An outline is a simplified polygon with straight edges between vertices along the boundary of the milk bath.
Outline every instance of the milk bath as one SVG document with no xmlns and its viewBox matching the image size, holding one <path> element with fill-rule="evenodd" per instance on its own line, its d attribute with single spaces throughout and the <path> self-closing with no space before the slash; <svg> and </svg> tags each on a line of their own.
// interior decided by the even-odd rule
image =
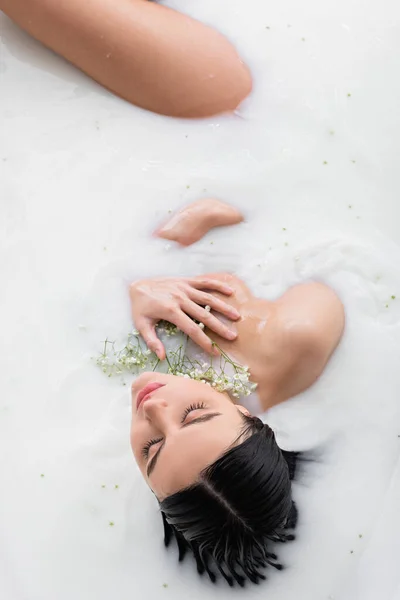
<svg viewBox="0 0 400 600">
<path fill-rule="evenodd" d="M 22 33 L 6 17 L 0 17 L 0 181 L 1 365 L 0 428 L 0 593 L 7 600 L 97 600 L 143 598 L 201 599 L 207 593 L 223 599 L 236 595 L 274 600 L 396 600 L 400 598 L 399 556 L 400 444 L 400 269 L 398 192 L 400 69 L 399 6 L 392 1 L 282 2 L 278 4 L 190 1 L 168 4 L 216 27 L 233 40 L 254 74 L 254 93 L 234 116 L 192 123 L 157 117 L 123 103 Z M 305 466 L 294 493 L 301 513 L 296 541 L 278 549 L 287 570 L 280 573 L 270 570 L 265 584 L 235 591 L 199 578 L 190 559 L 178 566 L 176 551 L 163 549 L 161 519 L 152 495 L 142 482 L 129 448 L 130 380 L 106 379 L 90 360 L 100 352 L 102 339 L 123 339 L 131 326 L 126 288 L 133 278 L 156 275 L 187 275 L 222 269 L 234 270 L 259 294 L 272 299 L 296 282 L 317 277 L 336 289 L 346 306 L 346 336 L 322 378 L 310 391 L 265 415 L 285 449 L 314 449 L 318 460 Z M 202 196 L 217 196 L 242 209 L 247 221 L 237 227 L 211 232 L 199 243 L 183 251 L 150 235 L 171 211 Z"/>
</svg>

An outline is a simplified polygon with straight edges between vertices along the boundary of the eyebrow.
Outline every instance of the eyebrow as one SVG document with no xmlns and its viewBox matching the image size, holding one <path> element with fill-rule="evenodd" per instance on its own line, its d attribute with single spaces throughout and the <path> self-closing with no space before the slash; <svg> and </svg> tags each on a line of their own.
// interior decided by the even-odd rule
<svg viewBox="0 0 400 600">
<path fill-rule="evenodd" d="M 187 423 L 183 423 L 182 429 L 198 424 L 210 421 L 215 418 L 222 415 L 220 413 L 211 413 L 198 417 Z M 160 454 L 165 444 L 165 440 L 159 448 L 154 456 L 150 461 L 147 468 L 147 477 L 149 477 L 155 468 Z"/>
</svg>

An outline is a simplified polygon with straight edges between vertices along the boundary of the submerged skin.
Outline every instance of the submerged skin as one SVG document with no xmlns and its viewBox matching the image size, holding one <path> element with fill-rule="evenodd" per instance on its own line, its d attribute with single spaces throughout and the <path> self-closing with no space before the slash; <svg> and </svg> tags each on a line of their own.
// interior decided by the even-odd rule
<svg viewBox="0 0 400 600">
<path fill-rule="evenodd" d="M 155 235 L 162 238 L 174 241 L 184 246 L 188 246 L 200 240 L 210 230 L 216 227 L 235 225 L 243 221 L 243 215 L 239 210 L 222 201 L 210 198 L 211 199 L 202 199 L 192 203 L 180 210 L 174 215 L 162 226 L 156 230 Z"/>
<path fill-rule="evenodd" d="M 209 334 L 211 338 L 240 363 L 249 366 L 252 380 L 258 384 L 258 392 L 262 408 L 266 410 L 308 389 L 319 377 L 337 346 L 343 334 L 345 321 L 344 308 L 339 298 L 331 288 L 319 282 L 309 282 L 293 286 L 274 302 L 255 297 L 246 285 L 238 278 L 230 274 L 214 274 L 209 276 L 233 287 L 236 292 L 226 301 L 240 312 L 241 318 L 235 323 L 231 323 L 231 328 L 237 335 L 236 339 L 230 342 L 214 333 Z M 219 292 L 214 294 L 219 299 Z"/>
<path fill-rule="evenodd" d="M 205 117 L 221 113 L 234 111 L 252 89 L 252 83 L 250 73 L 231 44 L 214 29 L 164 6 L 141 0 L 0 0 L 0 9 L 28 33 L 72 63 L 102 85 L 131 103 L 151 111 L 169 116 L 189 118 Z"/>
<path fill-rule="evenodd" d="M 217 281 L 233 290 L 231 295 L 216 290 L 211 293 L 215 298 L 239 311 L 241 319 L 226 322 L 231 330 L 238 335 L 230 342 L 227 333 L 222 337 L 210 329 L 204 332 L 235 360 L 249 367 L 252 381 L 257 383 L 262 412 L 300 393 L 312 385 L 321 374 L 342 337 L 345 322 L 343 305 L 332 289 L 320 283 L 312 282 L 292 287 L 277 300 L 272 302 L 255 297 L 244 283 L 234 275 L 223 273 L 204 276 L 201 280 Z M 195 482 L 203 469 L 211 464 L 239 439 L 241 422 L 240 411 L 247 412 L 243 407 L 235 406 L 227 394 L 218 392 L 203 384 L 179 377 L 150 372 L 142 374 L 132 385 L 132 411 L 131 444 L 135 458 L 147 482 L 159 500 Z M 152 297 L 154 315 L 157 310 L 157 285 L 163 290 L 158 310 L 165 304 L 165 280 L 147 280 Z M 136 409 L 137 394 L 150 382 L 160 382 L 164 386 L 156 390 Z M 183 300 L 170 294 L 170 319 L 173 323 L 181 318 Z M 149 462 L 160 449 L 160 456 L 152 473 L 148 476 L 146 472 Z M 202 321 L 216 328 L 213 319 L 216 315 L 203 310 Z M 210 414 L 219 413 L 215 417 L 187 426 L 187 422 Z M 142 456 L 143 445 L 153 440 L 148 457 Z M 195 406 L 185 418 L 185 409 Z M 177 284 L 180 279 L 170 279 Z"/>
</svg>

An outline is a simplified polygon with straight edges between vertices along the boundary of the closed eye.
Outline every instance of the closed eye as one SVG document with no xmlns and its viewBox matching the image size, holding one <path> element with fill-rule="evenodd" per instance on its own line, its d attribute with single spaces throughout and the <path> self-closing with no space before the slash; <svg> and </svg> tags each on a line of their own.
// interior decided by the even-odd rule
<svg viewBox="0 0 400 600">
<path fill-rule="evenodd" d="M 207 408 L 204 402 L 194 403 L 187 407 L 184 411 L 181 418 L 181 424 L 185 423 L 186 418 L 191 412 Z M 149 456 L 150 449 L 152 446 L 157 444 L 163 440 L 163 438 L 153 439 L 148 441 L 142 449 L 142 453 L 143 457 L 147 460 Z"/>
<path fill-rule="evenodd" d="M 158 439 L 153 439 L 148 441 L 145 445 L 142 450 L 142 454 L 145 459 L 148 459 L 150 448 L 154 445 L 162 441 L 162 438 L 156 438 Z"/>
<path fill-rule="evenodd" d="M 221 416 L 221 413 L 209 413 L 198 416 L 193 420 L 183 424 L 182 428 L 193 426 L 210 421 L 217 417 Z M 149 477 L 155 468 L 159 457 L 165 444 L 163 442 L 160 446 L 157 451 L 151 459 L 148 464 L 147 469 L 147 477 Z"/>
<path fill-rule="evenodd" d="M 184 423 L 188 414 L 189 414 L 194 411 L 203 409 L 207 408 L 207 407 L 204 402 L 199 402 L 201 403 L 194 403 L 192 404 L 184 410 L 181 420 L 181 423 Z"/>
<path fill-rule="evenodd" d="M 196 418 L 182 425 L 182 428 L 185 428 L 210 421 L 217 417 L 221 416 L 221 413 L 207 413 Z M 148 464 L 147 469 L 147 478 L 152 473 L 157 463 L 159 457 L 162 451 L 165 444 L 164 443 L 160 445 L 157 451 L 151 459 Z"/>
</svg>

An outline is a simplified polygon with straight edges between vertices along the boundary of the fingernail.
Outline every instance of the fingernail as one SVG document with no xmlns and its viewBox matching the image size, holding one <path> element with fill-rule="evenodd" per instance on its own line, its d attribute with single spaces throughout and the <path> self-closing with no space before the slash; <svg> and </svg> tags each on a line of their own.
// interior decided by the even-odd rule
<svg viewBox="0 0 400 600">
<path fill-rule="evenodd" d="M 227 334 L 228 339 L 231 339 L 232 340 L 236 338 L 237 337 L 237 333 L 230 330 L 229 330 Z"/>
<path fill-rule="evenodd" d="M 237 318 L 239 318 L 241 316 L 239 312 L 240 311 L 235 310 L 237 309 L 232 309 L 232 310 L 231 314 L 235 316 Z"/>
<path fill-rule="evenodd" d="M 214 346 L 212 352 L 215 356 L 219 356 L 220 354 L 220 353 L 217 347 Z"/>
</svg>

